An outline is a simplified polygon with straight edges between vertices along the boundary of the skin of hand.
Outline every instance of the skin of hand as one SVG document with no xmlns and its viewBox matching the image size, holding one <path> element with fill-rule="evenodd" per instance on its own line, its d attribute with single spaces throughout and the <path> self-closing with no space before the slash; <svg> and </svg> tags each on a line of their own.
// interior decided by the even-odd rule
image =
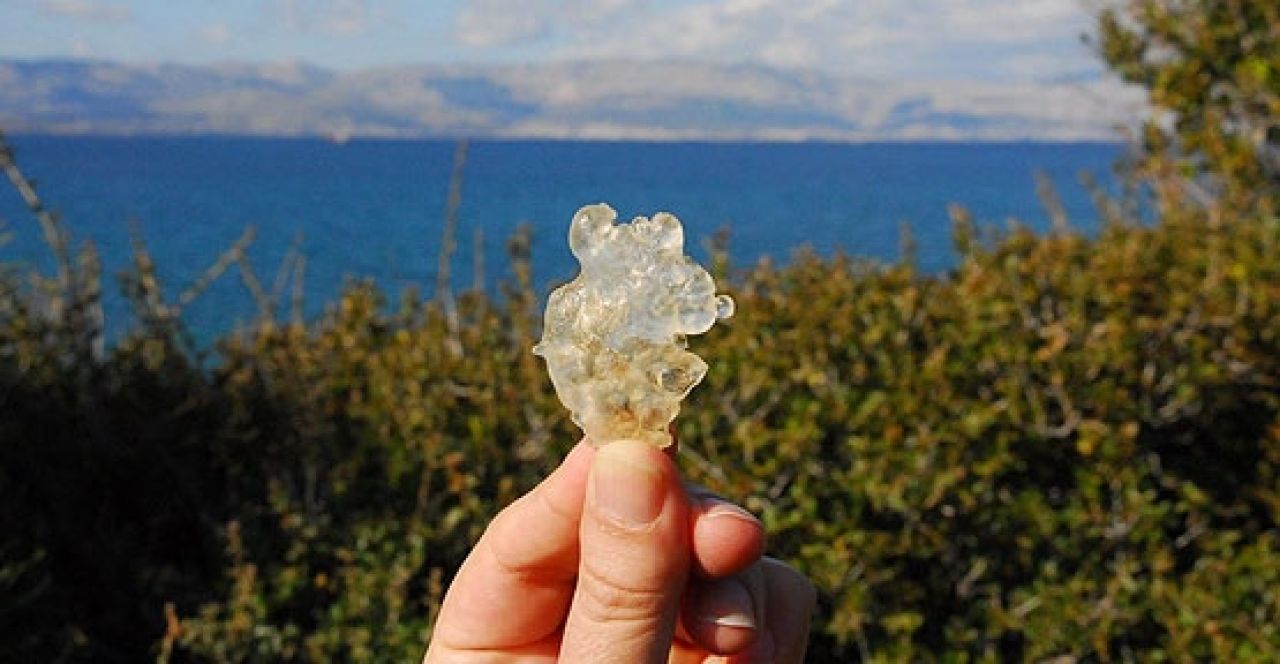
<svg viewBox="0 0 1280 664">
<path fill-rule="evenodd" d="M 618 441 L 596 449 L 582 442 L 539 486 L 503 510 L 490 525 L 454 578 L 434 627 L 424 664 L 484 662 L 659 664 L 757 663 L 797 664 L 803 661 L 816 593 L 810 581 L 779 561 L 763 557 L 763 526 L 745 510 L 694 487 L 683 486 L 674 462 L 663 452 L 639 441 Z"/>
</svg>

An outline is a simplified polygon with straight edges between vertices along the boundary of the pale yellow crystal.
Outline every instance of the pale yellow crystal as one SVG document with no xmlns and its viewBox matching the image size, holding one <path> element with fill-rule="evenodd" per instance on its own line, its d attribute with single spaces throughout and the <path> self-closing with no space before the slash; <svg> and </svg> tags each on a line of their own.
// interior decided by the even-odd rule
<svg viewBox="0 0 1280 664">
<path fill-rule="evenodd" d="M 574 215 L 569 232 L 569 246 L 581 265 L 578 277 L 551 293 L 546 310 L 542 340 L 532 351 L 545 359 L 557 394 L 589 441 L 596 446 L 618 439 L 640 439 L 662 448 L 671 444 L 668 427 L 678 413 L 681 400 L 701 381 L 707 370 L 706 362 L 686 349 L 685 335 L 705 333 L 717 319 L 731 317 L 735 305 L 728 295 L 716 295 L 714 281 L 707 271 L 683 253 L 683 229 L 677 217 L 665 212 L 618 225 L 616 212 L 606 204 L 585 206 Z"/>
</svg>

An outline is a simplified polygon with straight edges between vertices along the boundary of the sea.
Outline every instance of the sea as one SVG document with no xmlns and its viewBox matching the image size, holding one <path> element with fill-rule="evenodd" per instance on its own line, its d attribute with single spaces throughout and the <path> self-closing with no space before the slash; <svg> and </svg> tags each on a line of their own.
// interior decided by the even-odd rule
<svg viewBox="0 0 1280 664">
<path fill-rule="evenodd" d="M 1125 149 L 1117 143 L 677 143 L 472 140 L 460 165 L 457 243 L 450 269 L 454 289 L 480 287 L 493 291 L 512 277 L 506 242 L 523 223 L 532 229 L 533 280 L 542 293 L 575 275 L 576 263 L 566 247 L 566 232 L 573 213 L 586 203 L 609 202 L 623 219 L 669 210 L 684 222 L 688 253 L 705 260 L 707 240 L 727 228 L 733 264 L 744 267 L 766 257 L 781 263 L 803 246 L 828 255 L 838 251 L 887 263 L 900 259 L 902 228 L 911 229 L 920 270 L 940 273 L 955 265 L 948 205 L 964 205 L 979 222 L 1003 226 L 1011 219 L 1044 231 L 1051 221 L 1035 190 L 1037 171 L 1052 181 L 1072 224 L 1086 233 L 1097 229 L 1099 217 L 1080 175 L 1088 173 L 1114 190 L 1113 170 Z M 105 300 L 110 337 L 128 329 L 129 308 L 114 278 L 130 267 L 133 241 L 145 243 L 169 298 L 175 300 L 251 225 L 257 231 L 247 259 L 264 291 L 292 292 L 292 254 L 305 255 L 301 284 L 306 315 L 314 317 L 352 280 L 372 279 L 394 300 L 411 288 L 428 298 L 434 289 L 451 178 L 459 150 L 453 140 L 352 140 L 204 137 L 90 137 L 8 136 L 22 171 L 36 182 L 45 205 L 61 215 L 76 247 L 92 241 L 110 278 Z M 185 320 L 198 337 L 209 339 L 251 319 L 257 310 L 246 284 L 234 267 L 185 308 Z M 35 220 L 8 182 L 0 182 L 0 264 L 23 270 L 49 270 L 53 262 Z"/>
</svg>

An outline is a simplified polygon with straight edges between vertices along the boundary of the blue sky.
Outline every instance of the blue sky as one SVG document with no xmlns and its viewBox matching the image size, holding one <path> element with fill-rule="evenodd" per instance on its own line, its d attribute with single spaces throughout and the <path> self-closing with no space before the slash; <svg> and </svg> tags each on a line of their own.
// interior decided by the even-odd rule
<svg viewBox="0 0 1280 664">
<path fill-rule="evenodd" d="M 357 0 L 0 0 L 0 58 L 88 57 L 129 62 L 305 62 L 338 69 L 421 63 L 532 63 L 562 60 L 636 60 L 679 59 L 817 69 L 874 80 L 970 80 L 996 83 L 1043 82 L 1094 76 L 1100 67 L 1078 36 L 1092 25 L 1087 0 L 439 0 L 374 2 Z"/>
</svg>

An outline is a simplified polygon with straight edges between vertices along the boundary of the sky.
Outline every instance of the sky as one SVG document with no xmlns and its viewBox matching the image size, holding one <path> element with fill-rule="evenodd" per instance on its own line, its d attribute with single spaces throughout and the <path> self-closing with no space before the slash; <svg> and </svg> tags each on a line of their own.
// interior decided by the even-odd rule
<svg viewBox="0 0 1280 664">
<path fill-rule="evenodd" d="M 1104 0 L 425 0 L 255 0 L 0 0 L 0 58 L 90 58 L 135 63 L 303 62 L 340 70 L 423 63 L 531 63 L 591 60 L 689 60 L 722 63 L 753 63 L 788 69 L 812 69 L 873 80 L 970 81 L 1009 83 L 1070 81 L 1097 77 L 1101 67 L 1079 36 L 1092 26 L 1091 9 Z"/>
</svg>

